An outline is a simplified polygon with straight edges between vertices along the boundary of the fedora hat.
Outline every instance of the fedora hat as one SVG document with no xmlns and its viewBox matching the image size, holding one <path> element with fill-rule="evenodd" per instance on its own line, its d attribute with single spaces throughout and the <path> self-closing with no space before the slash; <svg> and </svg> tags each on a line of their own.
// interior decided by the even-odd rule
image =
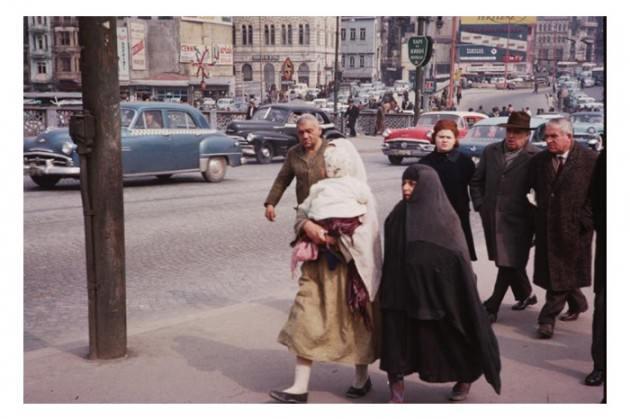
<svg viewBox="0 0 630 419">
<path fill-rule="evenodd" d="M 530 128 L 530 119 L 531 119 L 530 115 L 523 111 L 515 111 L 510 114 L 508 118 L 507 123 L 498 124 L 498 126 L 507 128 L 527 130 L 534 130 L 535 128 Z"/>
</svg>

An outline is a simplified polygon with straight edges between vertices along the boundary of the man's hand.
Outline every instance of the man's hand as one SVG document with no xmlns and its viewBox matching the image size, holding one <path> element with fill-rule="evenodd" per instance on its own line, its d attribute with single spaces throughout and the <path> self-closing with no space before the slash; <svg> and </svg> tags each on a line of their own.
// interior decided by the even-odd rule
<svg viewBox="0 0 630 419">
<path fill-rule="evenodd" d="M 265 217 L 271 222 L 275 221 L 276 215 L 274 206 L 270 204 L 268 204 L 265 208 Z"/>
<path fill-rule="evenodd" d="M 329 243 L 328 239 L 335 239 L 326 235 L 327 231 L 322 227 L 312 221 L 308 220 L 304 225 L 302 229 L 309 239 L 314 243 L 318 245 Z"/>
</svg>

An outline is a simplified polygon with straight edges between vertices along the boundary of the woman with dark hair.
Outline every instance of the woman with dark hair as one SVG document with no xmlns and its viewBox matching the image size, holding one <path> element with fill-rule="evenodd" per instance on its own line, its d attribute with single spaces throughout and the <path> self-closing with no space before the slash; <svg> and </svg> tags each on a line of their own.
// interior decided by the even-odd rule
<svg viewBox="0 0 630 419">
<path fill-rule="evenodd" d="M 436 172 L 426 165 L 412 165 L 403 174 L 402 192 L 403 198 L 394 208 L 385 221 L 385 248 L 381 284 L 379 289 L 382 319 L 381 369 L 387 372 L 390 389 L 390 402 L 402 404 L 404 396 L 404 376 L 417 372 L 421 379 L 428 382 L 456 382 L 449 397 L 453 402 L 466 399 L 472 383 L 483 374 L 496 392 L 500 392 L 500 361 L 497 341 L 479 297 L 465 239 L 457 217 L 442 187 Z"/>
<path fill-rule="evenodd" d="M 464 232 L 469 252 L 470 259 L 473 261 L 477 260 L 471 228 L 469 215 L 470 209 L 470 201 L 468 187 L 475 170 L 475 165 L 470 157 L 461 153 L 457 149 L 459 144 L 458 139 L 459 133 L 456 122 L 449 120 L 439 120 L 434 127 L 432 137 L 435 147 L 434 151 L 422 159 L 420 163 L 430 166 L 437 172 L 447 197 L 457 214 Z"/>
</svg>

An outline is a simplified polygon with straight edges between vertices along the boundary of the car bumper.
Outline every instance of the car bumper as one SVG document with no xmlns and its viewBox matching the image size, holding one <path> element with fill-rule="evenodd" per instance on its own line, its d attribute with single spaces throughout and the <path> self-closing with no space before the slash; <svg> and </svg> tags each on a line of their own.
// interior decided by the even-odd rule
<svg viewBox="0 0 630 419">
<path fill-rule="evenodd" d="M 33 176 L 51 176 L 74 177 L 78 177 L 80 173 L 80 168 L 76 167 L 62 167 L 51 165 L 31 165 L 24 165 L 24 175 Z"/>
<path fill-rule="evenodd" d="M 431 144 L 426 145 L 421 145 L 420 147 L 412 149 L 387 148 L 383 147 L 382 150 L 383 153 L 388 156 L 407 157 L 423 157 L 429 154 L 434 151 L 435 146 Z"/>
<path fill-rule="evenodd" d="M 243 145 L 242 143 L 241 146 L 241 151 L 244 157 L 255 157 L 256 155 L 256 153 L 253 145 L 249 144 Z"/>
</svg>

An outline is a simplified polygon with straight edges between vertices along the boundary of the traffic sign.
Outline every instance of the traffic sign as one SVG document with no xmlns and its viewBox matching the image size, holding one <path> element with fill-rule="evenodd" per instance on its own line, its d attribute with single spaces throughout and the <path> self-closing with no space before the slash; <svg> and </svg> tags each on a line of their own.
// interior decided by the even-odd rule
<svg viewBox="0 0 630 419">
<path fill-rule="evenodd" d="M 436 81 L 433 79 L 429 79 L 424 81 L 423 93 L 428 94 L 432 94 L 436 92 Z"/>
<path fill-rule="evenodd" d="M 427 36 L 414 36 L 409 39 L 408 44 L 408 53 L 410 62 L 414 65 L 422 67 L 427 64 L 431 56 L 433 43 L 432 38 Z"/>
</svg>

